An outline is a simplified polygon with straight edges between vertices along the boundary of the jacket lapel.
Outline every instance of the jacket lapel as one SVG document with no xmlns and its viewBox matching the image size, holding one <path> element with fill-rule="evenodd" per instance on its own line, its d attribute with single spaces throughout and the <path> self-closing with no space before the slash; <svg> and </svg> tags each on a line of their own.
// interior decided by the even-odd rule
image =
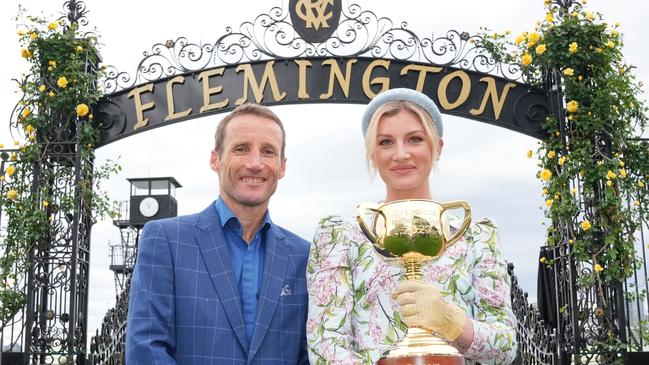
<svg viewBox="0 0 649 365">
<path fill-rule="evenodd" d="M 223 308 L 238 340 L 245 351 L 248 351 L 248 347 L 242 310 L 242 306 L 238 288 L 232 266 L 228 247 L 224 235 L 214 204 L 213 204 L 198 215 L 197 225 L 200 231 L 195 237 L 196 242 L 199 248 L 212 283 L 218 295 Z"/>
<path fill-rule="evenodd" d="M 250 348 L 248 359 L 252 359 L 259 348 L 266 334 L 280 298 L 280 296 L 286 273 L 289 252 L 286 246 L 285 237 L 272 225 L 267 234 L 265 245 L 265 250 L 264 269 L 260 294 L 257 306 L 256 321 Z"/>
</svg>

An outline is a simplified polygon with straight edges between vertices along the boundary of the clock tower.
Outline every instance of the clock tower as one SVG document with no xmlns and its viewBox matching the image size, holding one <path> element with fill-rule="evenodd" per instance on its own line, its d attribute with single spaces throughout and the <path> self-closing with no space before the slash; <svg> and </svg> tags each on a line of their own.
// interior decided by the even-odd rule
<svg viewBox="0 0 649 365">
<path fill-rule="evenodd" d="M 155 178 L 133 178 L 127 179 L 131 185 L 128 220 L 130 226 L 137 227 L 141 227 L 147 222 L 151 220 L 173 217 L 177 215 L 177 202 L 175 198 L 175 193 L 176 189 L 182 186 L 172 177 L 157 177 Z"/>
</svg>

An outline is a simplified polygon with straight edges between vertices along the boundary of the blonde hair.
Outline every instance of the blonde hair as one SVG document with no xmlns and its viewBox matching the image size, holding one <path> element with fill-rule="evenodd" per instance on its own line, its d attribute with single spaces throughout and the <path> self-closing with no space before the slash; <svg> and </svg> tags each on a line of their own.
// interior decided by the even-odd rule
<svg viewBox="0 0 649 365">
<path fill-rule="evenodd" d="M 380 119 L 384 116 L 392 116 L 404 110 L 410 111 L 416 114 L 423 126 L 426 136 L 429 137 L 431 150 L 433 156 L 432 161 L 432 167 L 436 170 L 440 140 L 439 134 L 437 130 L 434 126 L 434 122 L 431 116 L 420 106 L 410 101 L 395 101 L 393 100 L 381 105 L 372 116 L 369 123 L 365 137 L 366 157 L 368 167 L 372 172 L 375 169 L 373 165 L 372 157 L 376 148 L 376 141 L 378 130 L 378 126 Z"/>
</svg>

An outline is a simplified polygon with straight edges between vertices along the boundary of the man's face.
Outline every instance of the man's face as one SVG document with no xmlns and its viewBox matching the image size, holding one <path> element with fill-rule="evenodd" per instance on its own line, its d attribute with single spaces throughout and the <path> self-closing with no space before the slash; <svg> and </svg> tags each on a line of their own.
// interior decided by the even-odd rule
<svg viewBox="0 0 649 365">
<path fill-rule="evenodd" d="M 233 118 L 226 127 L 222 153 L 212 151 L 211 162 L 212 169 L 218 173 L 220 184 L 220 195 L 231 209 L 250 207 L 267 207 L 269 199 L 276 189 L 278 180 L 285 175 L 285 159 L 281 158 L 282 133 L 279 125 L 270 119 L 251 114 L 245 114 Z"/>
</svg>

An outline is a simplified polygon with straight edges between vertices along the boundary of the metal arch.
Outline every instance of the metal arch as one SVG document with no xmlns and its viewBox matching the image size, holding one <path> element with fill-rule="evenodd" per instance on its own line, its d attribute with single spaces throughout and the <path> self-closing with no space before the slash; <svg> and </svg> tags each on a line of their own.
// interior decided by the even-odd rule
<svg viewBox="0 0 649 365">
<path fill-rule="evenodd" d="M 485 47 L 479 47 L 481 36 L 453 30 L 439 36 L 420 37 L 409 29 L 406 22 L 395 24 L 388 17 L 381 17 L 369 10 L 364 10 L 355 3 L 343 8 L 338 26 L 329 39 L 319 43 L 311 43 L 300 36 L 292 26 L 288 8 L 288 0 L 284 0 L 281 7 L 274 7 L 250 21 L 243 22 L 235 32 L 232 27 L 225 27 L 225 34 L 208 44 L 196 44 L 183 37 L 154 44 L 139 63 L 135 72 L 131 74 L 111 66 L 105 67 L 105 76 L 102 85 L 106 93 L 114 93 L 140 84 L 190 72 L 226 65 L 265 60 L 307 57 L 362 57 L 385 58 L 406 61 L 425 62 L 433 65 L 450 67 L 490 74 L 526 84 L 522 71 L 518 65 L 495 61 Z"/>
</svg>

